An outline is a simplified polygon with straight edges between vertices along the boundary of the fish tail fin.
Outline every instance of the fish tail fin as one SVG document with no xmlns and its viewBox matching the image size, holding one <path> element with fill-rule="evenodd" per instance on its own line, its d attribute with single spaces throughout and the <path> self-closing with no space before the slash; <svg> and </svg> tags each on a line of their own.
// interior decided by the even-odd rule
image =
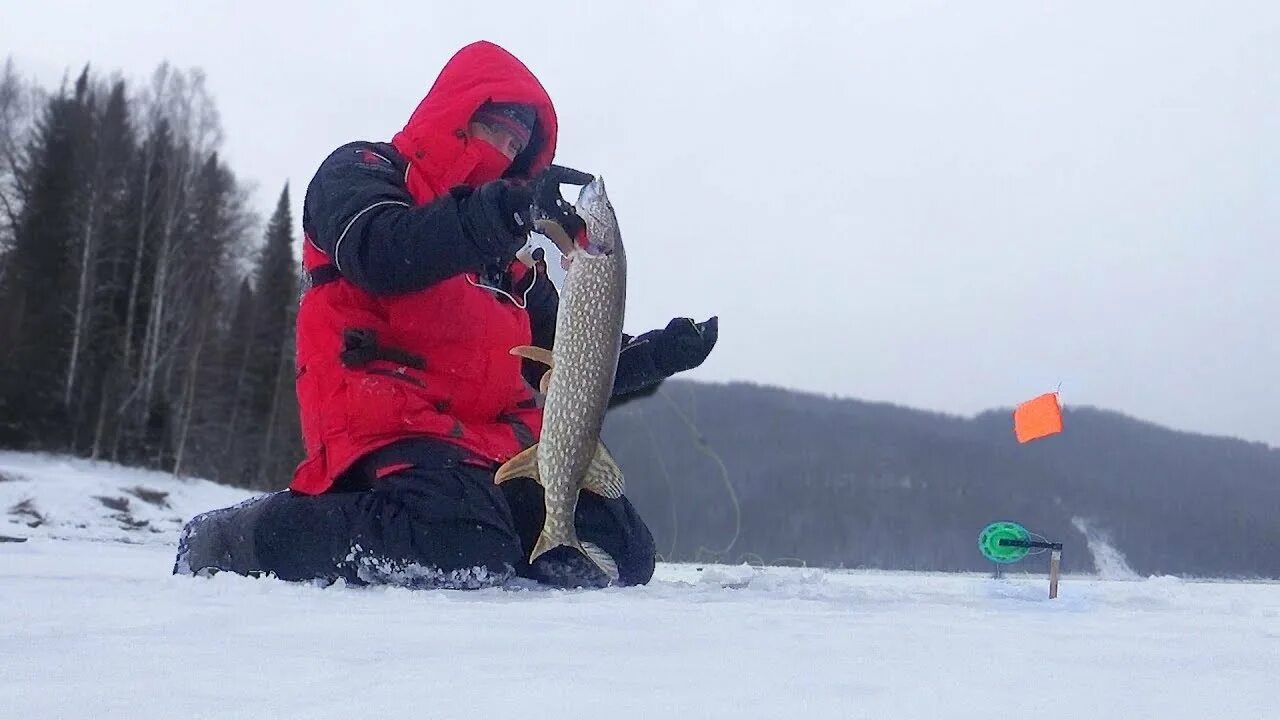
<svg viewBox="0 0 1280 720">
<path fill-rule="evenodd" d="M 553 540 L 544 530 L 539 536 L 538 540 L 530 555 L 529 560 L 530 563 L 534 562 L 537 558 L 554 548 L 566 543 L 564 543 Z"/>
<path fill-rule="evenodd" d="M 530 565 L 544 554 L 558 547 L 568 547 L 576 549 L 607 576 L 610 582 L 616 582 L 620 576 L 616 561 L 604 550 L 599 546 L 588 541 L 580 541 L 575 538 L 571 538 L 566 541 L 555 541 L 544 531 L 540 536 L 529 558 Z"/>
<path fill-rule="evenodd" d="M 583 553 L 604 572 L 612 581 L 616 582 L 619 578 L 619 572 L 615 560 L 605 551 L 597 545 L 588 541 L 581 541 L 580 546 Z"/>
</svg>

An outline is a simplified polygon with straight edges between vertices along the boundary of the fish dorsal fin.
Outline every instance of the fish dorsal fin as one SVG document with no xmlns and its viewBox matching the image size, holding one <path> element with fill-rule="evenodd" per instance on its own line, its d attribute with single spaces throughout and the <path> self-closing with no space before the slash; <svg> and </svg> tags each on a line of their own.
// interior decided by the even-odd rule
<svg viewBox="0 0 1280 720">
<path fill-rule="evenodd" d="M 603 444 L 599 443 L 595 454 L 583 483 L 583 488 L 608 498 L 615 499 L 622 497 L 625 490 L 625 483 L 623 473 Z"/>
<path fill-rule="evenodd" d="M 511 478 L 520 477 L 529 477 L 542 484 L 538 469 L 537 454 L 537 446 L 536 444 L 517 454 L 501 466 L 495 474 L 495 483 L 500 484 Z"/>
<path fill-rule="evenodd" d="M 510 354 L 526 358 L 543 364 L 549 367 L 554 367 L 553 352 L 547 349 L 535 346 L 518 346 L 509 350 Z"/>
</svg>

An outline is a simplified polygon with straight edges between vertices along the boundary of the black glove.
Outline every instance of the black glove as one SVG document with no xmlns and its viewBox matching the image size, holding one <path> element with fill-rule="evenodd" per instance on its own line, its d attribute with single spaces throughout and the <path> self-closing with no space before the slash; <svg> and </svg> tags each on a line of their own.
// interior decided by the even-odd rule
<svg viewBox="0 0 1280 720">
<path fill-rule="evenodd" d="M 696 323 L 690 318 L 676 318 L 670 321 L 664 330 L 660 331 L 651 339 L 654 364 L 658 371 L 667 376 L 698 367 L 705 360 L 712 350 L 718 338 L 718 316 L 714 316 L 702 323 Z"/>
<path fill-rule="evenodd" d="M 615 407 L 631 399 L 651 395 L 666 378 L 676 373 L 696 367 L 702 363 L 715 345 L 718 335 L 718 317 L 713 317 L 701 324 L 686 318 L 676 318 L 669 322 L 666 328 L 649 332 L 634 338 L 626 338 L 619 357 L 610 407 Z"/>
<path fill-rule="evenodd" d="M 593 181 L 594 177 L 587 173 L 563 166 L 551 165 L 532 180 L 532 219 L 537 220 L 550 220 L 560 225 L 572 239 L 585 229 L 585 223 L 576 213 L 572 204 L 564 200 L 560 192 L 560 184 L 567 184 L 583 186 Z"/>
<path fill-rule="evenodd" d="M 529 233 L 532 228 L 531 209 L 533 197 L 530 187 L 505 180 L 495 180 L 473 190 L 462 185 L 449 191 L 458 202 L 460 220 L 464 234 L 476 247 L 486 262 L 504 265 L 513 259 L 517 251 L 527 243 Z"/>
</svg>

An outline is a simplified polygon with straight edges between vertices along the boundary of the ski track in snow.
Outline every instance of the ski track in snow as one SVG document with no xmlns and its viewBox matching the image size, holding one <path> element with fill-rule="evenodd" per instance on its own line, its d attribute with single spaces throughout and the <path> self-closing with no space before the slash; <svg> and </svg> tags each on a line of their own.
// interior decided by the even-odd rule
<svg viewBox="0 0 1280 720">
<path fill-rule="evenodd" d="M 1124 582 L 1068 575 L 1058 600 L 1048 601 L 1044 576 L 1013 573 L 1002 581 L 975 575 L 664 565 L 648 587 L 559 592 L 533 587 L 468 592 L 310 586 L 221 574 L 209 579 L 170 576 L 176 532 L 185 517 L 247 497 L 245 491 L 100 463 L 0 452 L 0 534 L 31 538 L 0 547 L 0 718 L 493 718 L 498 717 L 913 718 L 1280 718 L 1273 687 L 1280 665 L 1280 584 L 1154 578 Z M 134 497 L 127 505 L 97 498 Z"/>
</svg>

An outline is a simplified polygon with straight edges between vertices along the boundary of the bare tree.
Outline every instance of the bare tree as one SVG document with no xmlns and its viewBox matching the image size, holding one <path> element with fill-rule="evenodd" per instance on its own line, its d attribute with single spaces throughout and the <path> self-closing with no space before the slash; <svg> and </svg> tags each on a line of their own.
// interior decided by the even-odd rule
<svg viewBox="0 0 1280 720">
<path fill-rule="evenodd" d="M 132 220 L 137 224 L 122 343 L 121 375 L 130 388 L 122 394 L 118 412 L 128 417 L 135 435 L 144 436 L 158 409 L 163 414 L 174 409 L 170 404 L 181 405 L 185 365 L 178 356 L 199 333 L 203 299 L 192 293 L 192 273 L 221 272 L 226 258 L 203 256 L 200 245 L 208 245 L 208 237 L 194 237 L 190 231 L 195 204 L 200 201 L 195 187 L 201 166 L 222 141 L 218 116 L 201 71 L 178 72 L 166 64 L 158 67 L 139 101 L 139 122 L 146 135 L 138 178 L 138 203 Z M 152 460 L 159 461 L 164 449 L 157 443 Z M 112 457 L 119 454 L 118 439 Z M 176 435 L 179 426 L 170 425 Z"/>
</svg>

